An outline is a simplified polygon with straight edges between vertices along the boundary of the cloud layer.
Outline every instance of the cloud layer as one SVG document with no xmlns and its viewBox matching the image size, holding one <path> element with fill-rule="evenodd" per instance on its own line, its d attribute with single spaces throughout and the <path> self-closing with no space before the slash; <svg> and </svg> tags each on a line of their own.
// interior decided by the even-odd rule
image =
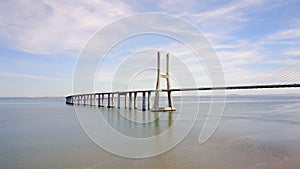
<svg viewBox="0 0 300 169">
<path fill-rule="evenodd" d="M 8 80 L 9 78 L 30 79 L 42 81 L 57 80 L 55 76 L 61 78 L 62 73 L 71 82 L 72 73 L 67 69 L 72 69 L 77 55 L 88 39 L 98 30 L 118 19 L 139 12 L 160 12 L 169 13 L 183 18 L 195 25 L 208 39 L 214 47 L 220 59 L 224 70 L 227 85 L 250 82 L 260 75 L 279 65 L 285 64 L 287 60 L 298 58 L 300 45 L 300 4 L 295 0 L 281 1 L 259 0 L 249 1 L 245 0 L 241 1 L 233 0 L 224 2 L 218 1 L 202 1 L 192 0 L 187 2 L 182 0 L 152 1 L 148 0 L 142 1 L 121 1 L 115 0 L 109 1 L 97 0 L 75 1 L 44 0 L 38 1 L 30 0 L 26 1 L 16 0 L 0 2 L 0 39 L 1 61 L 5 61 L 10 66 L 2 66 L 0 70 L 0 76 Z M 169 51 L 180 58 L 193 72 L 202 72 L 204 68 L 192 63 L 196 62 L 189 57 L 190 53 L 175 43 L 168 41 L 161 41 L 153 40 L 148 43 L 139 42 L 130 46 L 125 46 L 112 55 L 112 59 L 131 54 L 144 48 L 159 48 Z M 49 68 L 49 59 L 37 61 L 36 55 L 43 57 L 53 57 L 54 62 L 64 61 L 56 58 L 68 57 L 70 61 L 64 65 L 50 67 L 49 69 L 54 70 L 52 74 L 43 70 L 42 66 Z M 26 61 L 27 67 L 20 68 L 20 64 L 14 60 Z M 16 51 L 18 54 L 11 55 L 8 50 Z M 108 34 L 104 42 L 115 34 Z M 110 76 L 110 72 L 103 70 L 103 74 Z M 26 56 L 20 60 L 16 55 Z M 152 22 L 150 20 L 141 21 L 141 25 L 145 22 Z M 66 94 L 61 86 L 62 91 L 55 92 Z M 168 26 L 160 29 L 169 30 Z M 203 82 L 202 76 L 198 80 Z M 179 31 L 181 25 L 177 25 Z M 147 47 L 142 45 L 147 43 Z M 52 87 L 49 85 L 44 88 Z"/>
<path fill-rule="evenodd" d="M 65 1 L 63 2 L 58 0 L 50 1 L 39 1 L 29 0 L 27 1 L 14 0 L 1 2 L 0 11 L 0 32 L 1 46 L 31 53 L 49 54 L 56 53 L 64 53 L 75 50 L 78 51 L 93 33 L 116 18 L 129 14 L 131 11 L 130 6 L 120 1 L 99 1 L 93 0 L 81 1 L 77 0 L 73 1 Z"/>
</svg>

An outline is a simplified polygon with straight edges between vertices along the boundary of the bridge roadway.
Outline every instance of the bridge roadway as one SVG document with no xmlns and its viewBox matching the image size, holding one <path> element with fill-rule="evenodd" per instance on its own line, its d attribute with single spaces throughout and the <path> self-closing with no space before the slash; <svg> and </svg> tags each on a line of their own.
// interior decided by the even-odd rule
<svg viewBox="0 0 300 169">
<path fill-rule="evenodd" d="M 118 108 L 120 108 L 120 96 L 125 96 L 125 108 L 127 108 L 131 109 L 132 107 L 132 98 L 134 102 L 134 109 L 138 108 L 137 94 L 142 92 L 142 110 L 145 111 L 146 109 L 146 92 L 148 95 L 147 100 L 148 104 L 147 109 L 151 111 L 151 93 L 153 92 L 157 92 L 157 90 L 135 90 L 136 91 L 125 91 L 107 92 L 95 93 L 83 94 L 79 94 L 71 95 L 66 97 L 66 103 L 69 104 L 79 104 L 95 106 L 98 105 L 98 107 L 104 107 L 104 99 L 107 94 L 107 107 L 109 108 L 113 108 L 114 106 L 114 96 L 116 93 L 118 100 Z M 294 84 L 288 84 L 266 85 L 246 85 L 238 86 L 216 87 L 211 87 L 189 88 L 166 89 L 164 89 L 158 90 L 160 92 L 167 92 L 190 91 L 195 91 L 200 90 L 198 91 L 217 90 L 234 90 L 243 89 L 241 90 L 250 89 L 260 89 L 283 88 L 296 88 L 300 87 L 300 84 L 296 83 Z M 132 97 L 132 94 L 134 94 L 134 97 Z M 127 98 L 127 95 L 129 95 L 129 98 Z M 129 104 L 127 100 L 127 99 L 129 99 Z"/>
<path fill-rule="evenodd" d="M 300 84 L 282 84 L 280 85 L 251 85 L 237 86 L 219 87 L 211 87 L 193 88 L 187 88 L 177 89 L 163 90 L 161 90 L 166 92 L 169 91 L 187 91 L 204 90 L 229 90 L 246 89 L 259 89 L 282 88 L 293 88 L 300 87 Z"/>
<path fill-rule="evenodd" d="M 247 89 L 261 89 L 280 88 L 295 88 L 300 87 L 300 84 L 283 84 L 279 85 L 247 85 L 237 86 L 219 87 L 207 87 L 193 88 L 169 89 L 164 89 L 158 90 L 162 92 L 166 92 L 170 91 L 172 92 L 179 91 L 187 91 L 206 90 L 228 90 Z M 138 92 L 136 93 L 149 92 L 154 92 L 157 90 L 135 90 L 133 91 L 121 91 L 109 92 L 91 93 L 89 94 L 94 94 L 96 95 L 101 94 L 99 95 L 105 94 L 103 95 L 112 94 L 118 94 L 133 93 Z M 67 97 L 75 96 L 90 95 L 88 94 L 77 94 L 68 96 Z"/>
</svg>

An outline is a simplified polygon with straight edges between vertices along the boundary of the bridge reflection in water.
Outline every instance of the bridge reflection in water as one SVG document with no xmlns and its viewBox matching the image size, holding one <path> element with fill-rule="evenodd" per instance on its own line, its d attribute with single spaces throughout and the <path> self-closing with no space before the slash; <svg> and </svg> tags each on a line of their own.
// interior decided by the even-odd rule
<svg viewBox="0 0 300 169">
<path fill-rule="evenodd" d="M 75 105 L 76 110 L 80 117 L 86 117 L 83 119 L 88 119 L 93 120 L 96 118 L 103 118 L 112 128 L 121 133 L 125 135 L 130 137 L 141 138 L 146 138 L 158 135 L 166 130 L 170 130 L 179 113 L 175 112 L 159 112 L 143 111 L 136 109 L 127 109 L 123 108 L 119 109 L 99 108 L 96 107 L 86 108 L 86 106 L 80 105 Z M 98 114 L 101 113 L 102 117 Z M 102 123 L 98 125 L 103 125 Z"/>
</svg>

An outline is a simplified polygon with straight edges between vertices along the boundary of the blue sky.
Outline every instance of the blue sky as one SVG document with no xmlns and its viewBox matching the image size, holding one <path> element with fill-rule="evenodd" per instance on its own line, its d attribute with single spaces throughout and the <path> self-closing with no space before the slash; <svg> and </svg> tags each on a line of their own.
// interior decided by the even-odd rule
<svg viewBox="0 0 300 169">
<path fill-rule="evenodd" d="M 139 1 L 101 1 L 95 0 L 77 1 L 42 0 L 38 1 L 5 0 L 0 2 L 0 96 L 64 96 L 72 93 L 72 79 L 77 56 L 88 39 L 98 30 L 106 25 L 123 17 L 140 12 L 162 12 L 181 17 L 193 24 L 208 38 L 220 58 L 225 76 L 226 84 L 233 85 L 249 81 L 279 65 L 289 62 L 287 60 L 297 58 L 300 54 L 300 2 L 296 0 L 283 0 L 273 1 L 265 0 L 203 1 L 193 0 L 189 1 L 179 0 L 155 1 L 151 0 Z M 129 42 L 125 48 L 132 52 L 138 47 Z M 171 49 L 167 40 L 161 42 L 160 47 L 165 47 Z M 149 40 L 145 45 L 158 47 L 154 39 L 151 44 Z M 127 51 L 116 50 L 121 55 Z M 132 42 L 143 42 L 137 39 Z"/>
</svg>

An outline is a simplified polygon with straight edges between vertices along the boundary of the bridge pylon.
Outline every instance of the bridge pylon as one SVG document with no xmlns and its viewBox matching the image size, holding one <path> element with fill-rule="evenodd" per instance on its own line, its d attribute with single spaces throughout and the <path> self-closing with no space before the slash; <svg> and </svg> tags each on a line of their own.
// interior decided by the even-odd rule
<svg viewBox="0 0 300 169">
<path fill-rule="evenodd" d="M 157 112 L 166 111 L 176 111 L 176 109 L 174 106 L 173 101 L 172 94 L 170 90 L 171 86 L 170 82 L 169 67 L 169 54 L 166 55 L 166 74 L 161 74 L 160 69 L 160 52 L 157 52 L 157 79 L 155 95 L 153 108 L 152 109 L 151 111 Z M 168 101 L 168 107 L 159 107 L 159 95 L 161 91 L 160 86 L 160 80 L 161 78 L 165 78 L 167 83 Z"/>
</svg>

